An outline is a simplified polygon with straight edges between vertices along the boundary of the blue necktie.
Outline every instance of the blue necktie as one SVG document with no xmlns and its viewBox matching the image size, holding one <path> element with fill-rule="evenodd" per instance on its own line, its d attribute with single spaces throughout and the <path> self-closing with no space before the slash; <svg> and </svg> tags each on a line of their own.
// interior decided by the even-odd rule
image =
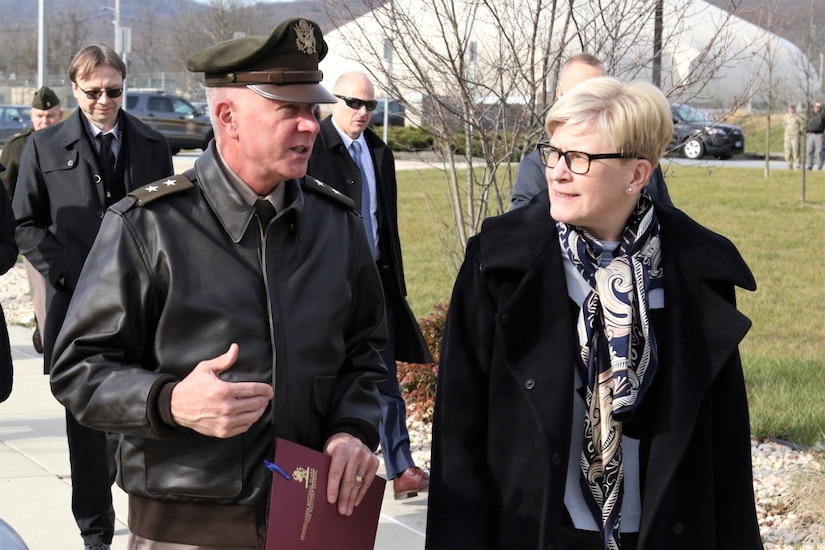
<svg viewBox="0 0 825 550">
<path fill-rule="evenodd" d="M 358 167 L 361 175 L 361 211 L 368 242 L 374 258 L 376 257 L 376 250 L 374 232 L 371 211 L 370 190 L 366 172 L 361 162 L 361 147 L 358 142 L 353 141 L 350 148 L 350 154 Z"/>
</svg>

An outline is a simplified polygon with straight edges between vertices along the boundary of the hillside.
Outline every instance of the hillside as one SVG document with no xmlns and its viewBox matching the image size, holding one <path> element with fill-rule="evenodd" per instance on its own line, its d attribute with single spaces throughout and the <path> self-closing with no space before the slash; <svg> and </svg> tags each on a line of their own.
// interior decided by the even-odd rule
<svg viewBox="0 0 825 550">
<path fill-rule="evenodd" d="M 813 51 L 814 55 L 808 56 L 815 58 L 823 51 L 823 44 L 825 40 L 825 11 L 822 7 L 822 0 L 705 0 L 709 3 L 733 13 L 738 16 L 757 25 L 768 29 L 792 42 L 804 51 L 808 52 L 811 44 L 816 45 Z"/>
<path fill-rule="evenodd" d="M 120 0 L 120 25 L 131 30 L 131 46 L 127 60 L 132 81 L 146 87 L 169 87 L 171 78 L 178 78 L 171 85 L 179 89 L 187 89 L 190 83 L 184 64 L 185 59 L 194 52 L 239 33 L 267 35 L 283 19 L 298 16 L 313 19 L 326 32 L 343 23 L 351 16 L 366 12 L 363 0 L 353 0 L 336 4 L 328 0 L 298 0 L 290 2 L 253 2 L 249 0 L 213 0 L 204 3 L 193 0 Z M 113 44 L 114 0 L 51 0 L 46 3 L 46 81 L 56 83 L 65 79 L 65 69 L 74 53 L 87 44 L 98 42 Z M 821 55 L 825 48 L 825 11 L 820 8 L 822 0 L 707 0 L 756 24 L 770 29 L 799 46 L 815 64 L 820 65 Z M 37 1 L 0 0 L 0 87 L 31 86 L 37 76 Z M 327 13 L 327 5 L 342 9 L 333 21 Z M 771 14 L 765 6 L 777 6 Z"/>
<path fill-rule="evenodd" d="M 185 73 L 184 60 L 194 52 L 240 33 L 251 35 L 268 35 L 277 24 L 290 17 L 304 17 L 315 20 L 325 32 L 335 27 L 326 12 L 325 0 L 305 0 L 290 2 L 254 2 L 239 0 L 215 0 L 203 3 L 192 0 L 120 0 L 120 26 L 131 31 L 131 48 L 127 55 L 131 74 L 161 75 L 165 73 Z M 62 75 L 73 54 L 85 45 L 92 43 L 114 44 L 114 0 L 49 0 L 45 14 L 46 44 L 46 68 L 49 75 Z M 0 0 L 0 82 L 11 86 L 32 83 L 37 70 L 37 55 L 38 3 L 33 1 Z M 362 13 L 365 9 L 360 1 L 356 0 L 345 5 L 354 13 Z"/>
</svg>

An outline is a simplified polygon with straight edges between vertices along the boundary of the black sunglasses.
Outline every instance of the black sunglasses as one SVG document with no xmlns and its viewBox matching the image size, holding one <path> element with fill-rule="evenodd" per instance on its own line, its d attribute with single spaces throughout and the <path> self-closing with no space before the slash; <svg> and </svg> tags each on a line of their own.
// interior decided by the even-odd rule
<svg viewBox="0 0 825 550">
<path fill-rule="evenodd" d="M 354 110 L 359 110 L 362 106 L 366 108 L 367 111 L 372 111 L 376 109 L 378 103 L 377 100 L 364 100 L 335 94 L 335 97 L 341 99 L 345 102 L 348 107 Z"/>
<path fill-rule="evenodd" d="M 94 90 L 90 91 L 84 90 L 76 83 L 75 84 L 78 89 L 84 93 L 88 99 L 93 100 L 98 100 L 104 92 L 111 99 L 117 98 L 121 96 L 124 90 L 123 87 L 117 88 L 113 88 L 102 90 Z"/>
</svg>

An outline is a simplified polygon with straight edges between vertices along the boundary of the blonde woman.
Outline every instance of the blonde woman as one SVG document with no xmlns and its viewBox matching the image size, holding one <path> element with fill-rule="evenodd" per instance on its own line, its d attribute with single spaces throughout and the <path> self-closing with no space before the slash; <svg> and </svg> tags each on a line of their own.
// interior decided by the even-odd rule
<svg viewBox="0 0 825 550">
<path fill-rule="evenodd" d="M 644 187 L 673 134 L 669 103 L 655 86 L 603 77 L 581 82 L 550 109 L 545 127 L 552 140 L 539 146 L 548 182 L 548 198 L 488 221 L 470 244 L 455 285 L 443 341 L 435 417 L 426 548 L 432 549 L 730 549 L 761 549 L 752 489 L 748 408 L 738 346 L 751 324 L 735 307 L 735 286 L 755 290 L 753 276 L 731 241 L 703 227 L 673 207 L 653 205 Z"/>
</svg>

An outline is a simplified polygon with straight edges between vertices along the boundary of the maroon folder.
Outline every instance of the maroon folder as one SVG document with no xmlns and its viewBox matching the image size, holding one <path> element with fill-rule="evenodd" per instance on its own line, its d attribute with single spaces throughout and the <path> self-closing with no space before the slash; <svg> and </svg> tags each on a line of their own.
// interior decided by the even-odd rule
<svg viewBox="0 0 825 550">
<path fill-rule="evenodd" d="M 326 498 L 327 479 L 331 460 L 328 455 L 277 437 L 274 463 L 280 471 L 273 471 L 266 550 L 328 550 L 333 547 L 351 550 L 373 550 L 386 480 L 376 475 L 361 503 L 349 517 L 339 515 L 337 505 L 329 504 Z"/>
</svg>

